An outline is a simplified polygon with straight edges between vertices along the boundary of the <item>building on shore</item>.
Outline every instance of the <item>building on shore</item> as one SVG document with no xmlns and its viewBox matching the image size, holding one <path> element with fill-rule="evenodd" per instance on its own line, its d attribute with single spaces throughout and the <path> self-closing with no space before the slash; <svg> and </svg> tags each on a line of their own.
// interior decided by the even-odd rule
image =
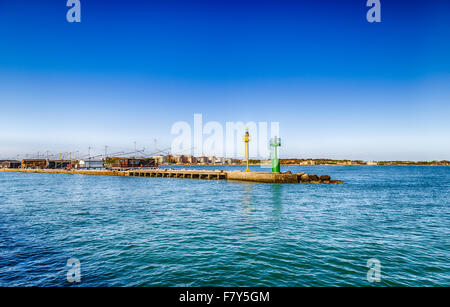
<svg viewBox="0 0 450 307">
<path fill-rule="evenodd" d="M 229 158 L 224 158 L 223 163 L 226 164 L 231 165 L 236 164 L 240 164 L 243 162 L 239 159 Z"/>
<path fill-rule="evenodd" d="M 316 161 L 312 160 L 305 160 L 307 161 L 303 161 L 298 164 L 302 165 L 316 165 Z"/>
<path fill-rule="evenodd" d="M 196 157 L 191 155 L 187 155 L 184 160 L 187 161 L 184 163 L 191 164 L 195 164 L 197 163 L 197 159 Z"/>
<path fill-rule="evenodd" d="M 104 163 L 104 167 L 107 168 L 135 168 L 152 167 L 156 167 L 155 159 L 151 158 L 138 158 L 116 157 L 109 157 L 105 159 Z"/>
<path fill-rule="evenodd" d="M 73 167 L 73 165 L 76 165 L 78 161 L 70 160 L 47 160 L 47 164 L 46 168 L 51 169 L 69 169 Z"/>
<path fill-rule="evenodd" d="M 80 169 L 100 169 L 104 168 L 104 161 L 102 160 L 79 160 L 75 167 L 75 168 Z"/>
<path fill-rule="evenodd" d="M 180 162 L 182 158 L 182 156 L 180 155 L 172 155 L 171 159 L 169 159 L 169 163 L 175 164 L 179 164 L 182 162 Z"/>
<path fill-rule="evenodd" d="M 23 159 L 21 162 L 21 166 L 22 168 L 39 169 L 44 169 L 48 167 L 48 160 L 44 159 Z"/>
<path fill-rule="evenodd" d="M 158 165 L 164 164 L 168 164 L 169 162 L 169 156 L 167 155 L 157 155 L 152 157 Z"/>
<path fill-rule="evenodd" d="M 223 164 L 225 159 L 222 157 L 215 157 L 215 159 L 214 163 L 217 164 Z"/>
<path fill-rule="evenodd" d="M 169 155 L 171 154 L 167 155 L 167 160 L 168 162 L 166 163 L 173 163 L 173 155 Z"/>
<path fill-rule="evenodd" d="M 198 163 L 205 164 L 209 163 L 209 158 L 206 156 L 201 156 L 197 158 Z"/>
<path fill-rule="evenodd" d="M 203 156 L 197 157 L 190 155 L 169 155 L 165 156 L 161 155 L 157 155 L 152 157 L 158 165 L 169 164 L 186 164 L 193 165 L 198 164 L 202 165 L 213 164 L 240 164 L 242 161 L 238 159 L 212 156 Z"/>
<path fill-rule="evenodd" d="M 187 156 L 183 155 L 173 155 L 171 161 L 172 159 L 172 163 L 179 164 L 184 164 L 188 163 L 188 159 Z"/>
<path fill-rule="evenodd" d="M 337 165 L 353 165 L 353 162 L 348 160 L 345 160 L 337 162 Z"/>
<path fill-rule="evenodd" d="M 373 166 L 378 165 L 378 162 L 374 161 L 368 161 L 367 160 L 366 165 Z"/>
<path fill-rule="evenodd" d="M 0 168 L 19 168 L 21 166 L 21 162 L 16 160 L 0 160 Z"/>
</svg>

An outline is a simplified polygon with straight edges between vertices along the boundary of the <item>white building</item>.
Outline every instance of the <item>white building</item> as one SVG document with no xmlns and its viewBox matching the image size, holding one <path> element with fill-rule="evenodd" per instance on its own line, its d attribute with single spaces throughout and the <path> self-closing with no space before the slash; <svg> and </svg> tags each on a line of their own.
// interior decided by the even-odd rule
<svg viewBox="0 0 450 307">
<path fill-rule="evenodd" d="M 168 156 L 160 155 L 155 156 L 151 157 L 156 160 L 155 161 L 158 165 L 162 164 L 166 164 L 170 161 L 168 161 Z"/>
<path fill-rule="evenodd" d="M 214 162 L 218 164 L 223 164 L 225 160 L 223 157 L 216 157 Z"/>
<path fill-rule="evenodd" d="M 198 163 L 209 163 L 209 158 L 205 156 L 200 156 L 202 157 L 198 157 L 197 160 Z"/>
<path fill-rule="evenodd" d="M 103 162 L 105 161 L 101 160 L 79 160 L 78 165 L 77 163 L 76 168 L 93 169 L 99 169 L 104 167 Z"/>
</svg>

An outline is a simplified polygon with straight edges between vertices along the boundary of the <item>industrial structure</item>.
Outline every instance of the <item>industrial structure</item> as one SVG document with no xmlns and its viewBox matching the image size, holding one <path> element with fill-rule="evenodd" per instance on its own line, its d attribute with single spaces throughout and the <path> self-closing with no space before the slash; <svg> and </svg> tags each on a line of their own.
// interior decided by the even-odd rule
<svg viewBox="0 0 450 307">
<path fill-rule="evenodd" d="M 43 169 L 48 168 L 48 160 L 46 159 L 23 159 L 21 162 L 21 168 L 39 169 Z"/>
<path fill-rule="evenodd" d="M 77 164 L 77 161 L 67 160 L 47 160 L 47 167 L 45 168 L 54 169 L 71 169 L 74 164 Z"/>
<path fill-rule="evenodd" d="M 248 129 L 248 125 L 247 127 L 246 125 L 244 138 L 245 146 L 245 154 L 246 164 L 246 168 L 245 172 L 250 172 L 249 165 L 249 147 L 250 137 Z"/>
</svg>

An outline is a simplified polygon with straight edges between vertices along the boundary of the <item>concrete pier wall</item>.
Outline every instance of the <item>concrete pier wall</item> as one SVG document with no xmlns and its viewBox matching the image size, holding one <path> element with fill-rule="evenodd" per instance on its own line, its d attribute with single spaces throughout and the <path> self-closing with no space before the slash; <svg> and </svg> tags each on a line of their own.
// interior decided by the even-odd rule
<svg viewBox="0 0 450 307">
<path fill-rule="evenodd" d="M 278 173 L 258 172 L 248 172 L 236 171 L 227 172 L 227 180 L 246 181 L 266 183 L 299 183 L 298 176 L 297 174 Z"/>
<path fill-rule="evenodd" d="M 171 169 L 135 169 L 126 171 L 108 170 L 65 170 L 61 169 L 56 170 L 44 169 L 0 169 L 0 172 L 44 173 L 49 173 L 91 175 L 123 176 L 144 177 L 180 178 L 207 180 L 225 180 L 242 181 L 260 183 L 275 183 L 279 184 L 290 183 L 344 183 L 339 180 L 330 180 L 330 177 L 326 175 L 319 176 L 300 173 L 279 173 L 257 172 L 228 171 L 220 170 L 203 170 L 183 169 L 179 170 Z"/>
</svg>

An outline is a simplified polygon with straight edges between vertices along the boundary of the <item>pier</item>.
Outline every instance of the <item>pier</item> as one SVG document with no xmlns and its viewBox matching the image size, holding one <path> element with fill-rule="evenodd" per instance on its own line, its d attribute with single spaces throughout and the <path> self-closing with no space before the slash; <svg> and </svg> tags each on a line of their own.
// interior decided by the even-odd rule
<svg viewBox="0 0 450 307">
<path fill-rule="evenodd" d="M 221 180 L 227 180 L 227 172 L 220 170 L 189 170 L 181 169 L 183 170 L 167 169 L 150 169 L 148 170 L 133 170 L 127 171 L 127 176 L 144 177 L 160 177 L 181 178 L 198 179 Z"/>
<path fill-rule="evenodd" d="M 255 172 L 232 171 L 218 170 L 204 170 L 182 169 L 168 169 L 154 168 L 152 169 L 111 170 L 90 170 L 38 169 L 0 169 L 0 172 L 38 173 L 78 174 L 81 175 L 95 175 L 118 176 L 174 178 L 194 179 L 203 180 L 224 180 L 248 182 L 280 184 L 289 183 L 316 183 L 343 184 L 342 180 L 331 180 L 330 176 L 326 175 L 319 176 L 302 173 L 293 173 L 289 172 L 283 173 Z"/>
</svg>

